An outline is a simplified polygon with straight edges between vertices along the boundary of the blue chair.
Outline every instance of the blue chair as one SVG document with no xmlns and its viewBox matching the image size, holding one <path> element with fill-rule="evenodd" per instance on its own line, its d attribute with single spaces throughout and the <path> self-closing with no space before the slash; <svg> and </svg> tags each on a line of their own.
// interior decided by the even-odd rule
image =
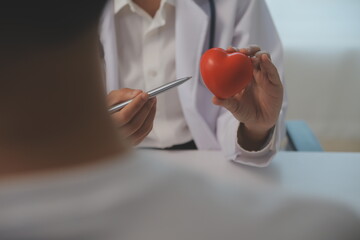
<svg viewBox="0 0 360 240">
<path fill-rule="evenodd" d="M 287 121 L 286 124 L 286 133 L 288 141 L 288 143 L 286 147 L 286 150 L 291 151 L 323 151 L 323 149 L 320 143 L 308 125 L 305 121 L 297 120 L 293 120 L 291 121 Z"/>
</svg>

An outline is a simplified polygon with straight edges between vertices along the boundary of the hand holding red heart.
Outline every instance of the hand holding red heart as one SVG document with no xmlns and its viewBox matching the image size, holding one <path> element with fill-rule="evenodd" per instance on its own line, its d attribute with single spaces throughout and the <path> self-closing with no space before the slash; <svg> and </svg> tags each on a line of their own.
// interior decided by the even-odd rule
<svg viewBox="0 0 360 240">
<path fill-rule="evenodd" d="M 203 64 L 201 64 L 201 72 L 205 83 L 212 92 L 213 85 L 219 88 L 226 89 L 225 92 L 229 89 L 237 89 L 237 93 L 232 93 L 226 98 L 219 98 L 223 92 L 215 90 L 213 93 L 219 97 L 213 97 L 213 103 L 217 105 L 222 106 L 229 110 L 234 116 L 238 120 L 243 124 L 243 130 L 246 134 L 259 142 L 265 139 L 269 131 L 276 123 L 281 109 L 283 98 L 283 87 L 277 69 L 271 61 L 269 55 L 256 46 L 252 46 L 238 50 L 235 48 L 228 48 L 225 52 L 229 55 L 238 52 L 246 55 L 252 64 L 252 78 L 249 82 L 246 75 L 250 68 L 244 60 L 238 61 L 238 66 L 235 66 L 233 62 L 227 63 L 222 62 L 227 58 L 214 58 L 212 61 L 206 60 L 213 63 L 213 67 L 217 73 L 216 79 L 210 77 L 203 73 L 205 69 Z M 234 68 L 240 68 L 242 71 L 234 71 Z M 238 138 L 241 128 L 240 127 L 238 133 Z M 243 90 L 238 90 L 243 86 Z M 215 85 L 213 82 L 217 82 Z"/>
</svg>

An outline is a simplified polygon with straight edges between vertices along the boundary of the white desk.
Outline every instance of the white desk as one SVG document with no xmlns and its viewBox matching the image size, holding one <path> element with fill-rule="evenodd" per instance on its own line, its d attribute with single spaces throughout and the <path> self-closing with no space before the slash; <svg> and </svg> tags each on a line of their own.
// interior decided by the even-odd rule
<svg viewBox="0 0 360 240">
<path fill-rule="evenodd" d="M 298 194 L 303 194 L 330 199 L 348 204 L 360 214 L 360 153 L 342 153 L 314 152 L 279 152 L 268 168 L 260 168 L 248 167 L 225 160 L 221 152 L 211 151 L 158 151 L 154 150 L 149 153 L 174 162 L 184 167 L 188 167 L 194 170 L 219 178 L 233 182 L 253 184 L 254 187 L 279 187 Z"/>
</svg>

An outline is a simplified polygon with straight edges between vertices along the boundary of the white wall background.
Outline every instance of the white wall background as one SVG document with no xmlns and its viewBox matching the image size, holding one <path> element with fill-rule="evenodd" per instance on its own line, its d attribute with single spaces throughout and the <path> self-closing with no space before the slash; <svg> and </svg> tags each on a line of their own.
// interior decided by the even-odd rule
<svg viewBox="0 0 360 240">
<path fill-rule="evenodd" d="M 302 119 L 306 120 L 320 140 L 326 150 L 341 151 L 360 151 L 360 0 L 266 0 L 284 45 L 285 53 L 285 73 L 289 102 L 288 119 Z"/>
</svg>

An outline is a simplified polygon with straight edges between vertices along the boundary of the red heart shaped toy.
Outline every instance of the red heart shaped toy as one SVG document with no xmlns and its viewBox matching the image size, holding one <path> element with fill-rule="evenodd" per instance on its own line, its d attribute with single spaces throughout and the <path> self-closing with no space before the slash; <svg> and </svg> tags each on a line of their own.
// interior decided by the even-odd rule
<svg viewBox="0 0 360 240">
<path fill-rule="evenodd" d="M 252 79 L 253 75 L 253 68 L 251 60 L 248 56 L 239 52 L 228 53 L 224 49 L 218 48 L 213 48 L 206 51 L 203 55 L 200 62 L 200 71 L 204 82 L 207 87 L 216 97 L 224 99 L 231 97 L 240 92 L 249 84 Z"/>
</svg>

